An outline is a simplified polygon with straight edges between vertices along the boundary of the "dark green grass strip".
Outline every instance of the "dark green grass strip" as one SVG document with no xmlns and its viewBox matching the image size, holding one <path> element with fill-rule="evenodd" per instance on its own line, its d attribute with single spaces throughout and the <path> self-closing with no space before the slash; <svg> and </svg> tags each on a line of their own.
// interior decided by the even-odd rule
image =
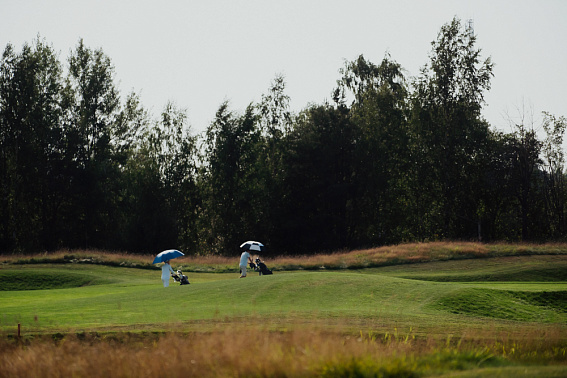
<svg viewBox="0 0 567 378">
<path fill-rule="evenodd" d="M 0 272 L 0 291 L 41 290 L 80 287 L 98 283 L 103 283 L 101 279 L 87 275 L 75 273 L 55 272 L 57 273 L 48 273 L 33 271 L 13 271 L 5 270 Z"/>
<path fill-rule="evenodd" d="M 467 288 L 457 290 L 451 294 L 445 296 L 436 302 L 434 307 L 456 314 L 484 317 L 517 321 L 529 321 L 552 322 L 564 319 L 567 312 L 567 291 L 543 292 L 506 291 L 475 288 Z"/>
<path fill-rule="evenodd" d="M 562 266 L 560 267 L 549 267 L 533 269 L 520 270 L 512 272 L 479 272 L 471 274 L 462 273 L 456 274 L 419 275 L 405 276 L 401 276 L 404 278 L 421 280 L 425 281 L 446 282 L 567 282 L 567 269 Z"/>
</svg>

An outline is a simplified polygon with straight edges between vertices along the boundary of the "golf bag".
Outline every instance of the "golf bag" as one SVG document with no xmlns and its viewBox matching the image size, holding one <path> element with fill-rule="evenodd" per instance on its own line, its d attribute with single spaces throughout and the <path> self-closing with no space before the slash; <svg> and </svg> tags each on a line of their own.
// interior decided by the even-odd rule
<svg viewBox="0 0 567 378">
<path fill-rule="evenodd" d="M 185 275 L 183 275 L 181 270 L 177 270 L 177 273 L 175 274 L 171 274 L 175 282 L 179 282 L 181 286 L 182 285 L 187 285 L 191 283 L 188 281 L 188 277 Z"/>
<path fill-rule="evenodd" d="M 269 275 L 273 274 L 273 272 L 267 268 L 267 266 L 258 258 L 256 258 L 255 262 L 255 266 L 254 270 L 259 272 L 259 275 Z"/>
</svg>

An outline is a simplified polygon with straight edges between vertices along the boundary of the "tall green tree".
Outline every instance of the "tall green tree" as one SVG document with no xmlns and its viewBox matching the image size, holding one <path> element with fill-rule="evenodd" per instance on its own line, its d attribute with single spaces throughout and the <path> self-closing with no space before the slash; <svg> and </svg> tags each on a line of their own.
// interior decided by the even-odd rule
<svg viewBox="0 0 567 378">
<path fill-rule="evenodd" d="M 565 162 L 563 144 L 565 131 L 567 127 L 567 119 L 564 117 L 557 117 L 545 111 L 542 126 L 546 135 L 542 145 L 542 168 L 544 180 L 543 188 L 545 203 L 545 217 L 548 221 L 546 237 L 555 239 L 564 238 L 567 231 L 566 216 L 565 216 L 567 201 L 567 184 L 565 176 Z"/>
<path fill-rule="evenodd" d="M 294 125 L 294 116 L 290 110 L 290 98 L 285 92 L 286 84 L 284 76 L 277 74 L 271 84 L 267 93 L 263 94 L 260 102 L 256 106 L 261 137 L 256 149 L 256 160 L 254 174 L 259 185 L 256 195 L 256 212 L 261 216 L 253 232 L 254 237 L 270 246 L 267 253 L 277 253 L 284 250 L 288 239 L 282 232 L 281 222 L 287 207 L 282 199 L 287 198 L 289 190 L 285 182 L 286 169 L 285 162 L 285 157 L 287 153 L 290 133 Z"/>
<path fill-rule="evenodd" d="M 204 160 L 201 173 L 199 189 L 204 199 L 199 210 L 199 237 L 200 243 L 199 250 L 205 253 L 225 254 L 237 250 L 243 239 L 252 235 L 255 225 L 262 221 L 261 215 L 256 210 L 257 191 L 263 188 L 260 179 L 255 173 L 256 155 L 261 142 L 257 119 L 253 106 L 249 106 L 243 115 L 239 116 L 230 110 L 228 102 L 224 102 L 218 109 L 215 119 L 207 129 L 204 144 Z"/>
<path fill-rule="evenodd" d="M 432 44 L 430 63 L 423 68 L 414 85 L 412 128 L 414 161 L 418 164 L 417 180 L 420 184 L 415 190 L 420 191 L 427 191 L 427 198 L 420 199 L 420 218 L 427 219 L 427 227 L 431 230 L 421 237 L 448 238 L 463 237 L 474 235 L 477 227 L 477 218 L 478 196 L 474 191 L 479 178 L 478 173 L 482 170 L 478 156 L 488 138 L 488 125 L 482 118 L 480 113 L 484 102 L 484 94 L 490 87 L 493 65 L 490 58 L 481 61 L 481 50 L 475 47 L 476 37 L 468 30 L 462 27 L 460 20 L 456 18 L 441 28 L 437 38 Z M 422 196 L 420 192 L 415 192 L 415 196 Z"/>
<path fill-rule="evenodd" d="M 280 238 L 286 238 L 281 247 L 288 253 L 304 253 L 342 248 L 348 245 L 351 240 L 352 199 L 354 189 L 352 168 L 356 133 L 349 120 L 348 111 L 345 107 L 334 107 L 327 104 L 318 106 L 314 105 L 300 113 L 293 129 L 289 136 L 288 149 L 285 159 L 286 174 L 284 183 L 289 192 L 283 200 L 285 208 L 279 228 Z"/>
<path fill-rule="evenodd" d="M 339 82 L 334 97 L 341 107 L 345 108 L 344 99 L 354 97 L 349 113 L 350 121 L 355 130 L 354 160 L 351 168 L 358 192 L 354 198 L 355 210 L 359 217 L 354 228 L 358 242 L 364 244 L 379 244 L 398 241 L 408 237 L 406 232 L 407 226 L 408 206 L 406 193 L 409 152 L 408 148 L 409 134 L 407 118 L 408 114 L 408 93 L 402 67 L 387 54 L 378 66 L 368 61 L 361 55 L 357 60 L 347 63 L 341 71 L 343 76 Z"/>
<path fill-rule="evenodd" d="M 190 128 L 187 124 L 187 115 L 185 109 L 180 109 L 170 102 L 165 107 L 159 120 L 152 123 L 145 116 L 138 121 L 142 123 L 141 132 L 124 170 L 124 194 L 125 200 L 123 206 L 129 209 L 125 217 L 128 227 L 125 231 L 130 247 L 143 252 L 155 252 L 161 249 L 178 248 L 188 253 L 195 252 L 196 247 L 195 208 L 197 202 L 196 183 L 197 141 L 195 136 L 191 135 Z"/>
<path fill-rule="evenodd" d="M 538 184 L 540 173 L 539 171 L 542 163 L 540 155 L 542 147 L 542 143 L 538 138 L 533 118 L 533 114 L 526 114 L 523 107 L 516 120 L 510 119 L 511 126 L 514 130 L 510 135 L 511 147 L 513 152 L 511 166 L 511 194 L 515 198 L 516 208 L 512 211 L 518 221 L 519 227 L 511 232 L 516 234 L 515 237 L 520 240 L 526 241 L 534 239 L 538 233 L 537 227 L 536 213 L 540 211 L 538 189 Z"/>
<path fill-rule="evenodd" d="M 163 133 L 157 137 L 162 143 L 161 156 L 158 161 L 162 170 L 161 175 L 163 179 L 168 208 L 171 209 L 173 217 L 172 221 L 176 239 L 176 244 L 188 251 L 196 252 L 197 247 L 197 235 L 196 226 L 197 216 L 195 209 L 200 202 L 198 197 L 196 184 L 197 168 L 197 138 L 191 134 L 191 130 L 187 123 L 186 110 L 180 110 L 168 102 L 162 116 L 161 124 Z"/>
<path fill-rule="evenodd" d="M 67 152 L 71 154 L 74 165 L 71 169 L 76 180 L 75 193 L 76 205 L 69 209 L 69 217 L 76 217 L 78 229 L 73 230 L 78 237 L 77 244 L 86 247 L 93 246 L 108 247 L 112 240 L 111 236 L 116 225 L 113 223 L 117 186 L 118 167 L 114 154 L 113 144 L 120 143 L 115 132 L 120 111 L 119 95 L 114 83 L 114 68 L 108 56 L 100 49 L 93 50 L 85 46 L 81 39 L 69 59 L 69 75 L 67 81 L 67 89 L 72 109 L 66 128 Z"/>
<path fill-rule="evenodd" d="M 64 199 L 65 178 L 61 169 L 61 158 L 64 148 L 62 144 L 62 118 L 65 110 L 61 95 L 63 86 L 62 69 L 57 56 L 52 47 L 38 37 L 31 45 L 25 43 L 20 54 L 9 44 L 4 51 L 0 65 L 0 212 L 0 250 L 28 250 L 36 248 L 54 248 L 59 246 L 58 226 L 60 222 L 57 216 L 57 211 Z"/>
</svg>

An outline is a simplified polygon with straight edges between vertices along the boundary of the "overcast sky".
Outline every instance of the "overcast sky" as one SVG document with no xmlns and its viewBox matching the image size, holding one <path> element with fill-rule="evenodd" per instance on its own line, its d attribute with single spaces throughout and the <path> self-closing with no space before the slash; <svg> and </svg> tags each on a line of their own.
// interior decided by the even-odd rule
<svg viewBox="0 0 567 378">
<path fill-rule="evenodd" d="M 508 116 L 518 117 L 518 109 L 525 105 L 527 115 L 534 113 L 536 126 L 541 121 L 540 112 L 546 110 L 557 116 L 567 116 L 567 0 L 480 0 L 470 1 L 448 0 L 341 0 L 290 0 L 282 1 L 260 0 L 92 0 L 0 0 L 0 46 L 3 50 L 9 42 L 19 51 L 25 42 L 31 43 L 38 34 L 54 47 L 65 64 L 70 51 L 76 47 L 80 37 L 91 49 L 102 48 L 115 65 L 116 79 L 123 98 L 131 91 L 139 92 L 144 106 L 156 117 L 169 99 L 187 110 L 193 134 L 205 130 L 222 101 L 229 100 L 233 111 L 241 112 L 251 102 L 259 101 L 277 73 L 285 76 L 293 111 L 299 111 L 311 103 L 321 104 L 329 98 L 345 60 L 353 60 L 360 54 L 378 65 L 387 51 L 406 70 L 408 76 L 418 76 L 420 68 L 428 62 L 431 45 L 442 25 L 449 23 L 455 15 L 463 21 L 473 18 L 477 44 L 484 58 L 490 56 L 495 64 L 492 88 L 486 96 L 485 118 L 497 129 L 508 131 Z"/>
</svg>

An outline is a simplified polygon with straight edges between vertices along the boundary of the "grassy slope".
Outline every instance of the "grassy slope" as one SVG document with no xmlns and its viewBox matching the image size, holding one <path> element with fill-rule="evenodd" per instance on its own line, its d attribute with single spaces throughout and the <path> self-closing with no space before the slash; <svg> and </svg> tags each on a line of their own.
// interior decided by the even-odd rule
<svg viewBox="0 0 567 378">
<path fill-rule="evenodd" d="M 407 264 L 366 270 L 367 273 L 378 273 L 397 277 L 440 282 L 520 282 L 567 282 L 567 256 L 559 255 L 546 255 L 542 256 L 521 256 L 499 257 L 484 259 L 441 261 L 418 264 Z"/>
<path fill-rule="evenodd" d="M 285 325 L 286 321 L 299 319 L 309 325 L 324 320 L 326 325 L 346 322 L 354 327 L 415 329 L 427 332 L 437 329 L 447 333 L 468 328 L 509 326 L 508 321 L 516 321 L 563 324 L 567 322 L 565 306 L 566 280 L 542 283 L 523 282 L 528 271 L 535 281 L 543 281 L 551 270 L 566 263 L 566 256 L 538 256 L 493 259 L 425 263 L 354 271 L 312 272 L 278 272 L 272 276 L 260 277 L 253 275 L 240 281 L 235 274 L 188 274 L 192 285 L 162 288 L 158 271 L 77 264 L 7 266 L 0 269 L 0 283 L 3 276 L 36 286 L 29 277 L 41 274 L 46 289 L 62 276 L 84 278 L 73 281 L 77 287 L 50 290 L 0 291 L 0 328 L 11 329 L 18 321 L 27 330 L 79 330 L 124 328 L 129 329 L 160 329 L 185 323 L 196 327 L 240 318 L 244 322 L 274 323 L 274 327 Z M 461 273 L 470 282 L 433 282 L 437 281 L 455 281 Z M 503 283 L 502 277 L 512 281 Z M 492 282 L 483 281 L 490 276 Z"/>
</svg>

